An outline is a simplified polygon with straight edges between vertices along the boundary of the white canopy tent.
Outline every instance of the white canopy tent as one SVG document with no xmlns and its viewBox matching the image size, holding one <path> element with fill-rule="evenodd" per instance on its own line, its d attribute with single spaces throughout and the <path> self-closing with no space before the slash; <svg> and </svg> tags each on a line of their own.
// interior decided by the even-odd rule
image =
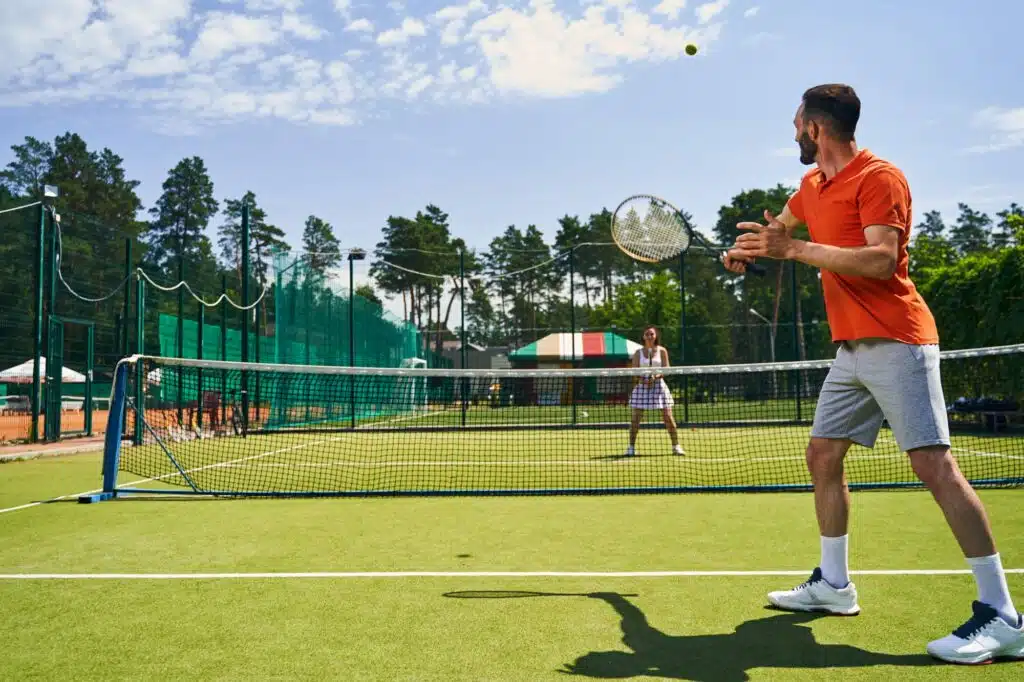
<svg viewBox="0 0 1024 682">
<path fill-rule="evenodd" d="M 0 371 L 0 383 L 29 384 L 33 382 L 33 361 L 30 359 L 18 365 Z M 85 375 L 67 367 L 63 367 L 61 379 L 62 383 L 85 383 L 86 379 Z M 46 383 L 46 358 L 40 358 L 40 383 Z"/>
</svg>

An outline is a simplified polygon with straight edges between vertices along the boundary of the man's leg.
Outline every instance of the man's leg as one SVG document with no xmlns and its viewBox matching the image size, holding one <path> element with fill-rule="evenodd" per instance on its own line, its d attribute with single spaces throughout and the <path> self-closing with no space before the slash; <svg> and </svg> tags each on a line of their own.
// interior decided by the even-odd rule
<svg viewBox="0 0 1024 682">
<path fill-rule="evenodd" d="M 811 475 L 814 488 L 815 509 L 821 537 L 821 559 L 820 566 L 823 579 L 834 587 L 841 588 L 849 584 L 848 553 L 848 525 L 850 502 L 849 491 L 844 471 L 844 458 L 851 444 L 850 440 L 812 437 L 806 451 L 807 466 Z"/>
<path fill-rule="evenodd" d="M 908 454 L 915 474 L 929 489 L 942 511 L 965 556 L 970 559 L 990 556 L 996 553 L 995 543 L 985 509 L 979 497 L 962 473 L 948 446 L 939 445 L 911 450 Z"/>
<path fill-rule="evenodd" d="M 941 509 L 975 576 L 979 597 L 973 608 L 973 616 L 951 635 L 929 643 L 927 651 L 940 659 L 963 663 L 985 663 L 997 656 L 1024 658 L 1024 621 L 1012 605 L 1005 576 L 983 505 L 963 475 L 951 453 L 949 430 L 940 375 L 938 345 L 918 346 L 889 342 L 876 345 L 862 375 L 880 404 L 900 448 L 908 453 L 915 474 L 928 488 Z"/>
<path fill-rule="evenodd" d="M 1010 625 L 1017 625 L 1019 617 L 1011 598 L 1001 560 L 997 551 L 985 509 L 980 499 L 961 472 L 949 448 L 941 446 L 915 449 L 909 453 L 914 472 L 928 488 L 941 509 L 975 576 L 980 601 L 990 606 Z"/>
<path fill-rule="evenodd" d="M 853 583 L 849 581 L 847 529 L 850 501 L 843 463 L 847 451 L 853 441 L 870 448 L 873 443 L 882 421 L 880 409 L 866 389 L 856 380 L 854 350 L 845 346 L 840 349 L 819 395 L 806 460 L 814 488 L 815 505 L 820 533 L 821 561 L 809 580 L 794 589 L 774 592 L 768 595 L 769 602 L 780 608 L 804 611 L 823 611 L 836 614 L 853 615 L 859 612 L 856 589 Z"/>
</svg>

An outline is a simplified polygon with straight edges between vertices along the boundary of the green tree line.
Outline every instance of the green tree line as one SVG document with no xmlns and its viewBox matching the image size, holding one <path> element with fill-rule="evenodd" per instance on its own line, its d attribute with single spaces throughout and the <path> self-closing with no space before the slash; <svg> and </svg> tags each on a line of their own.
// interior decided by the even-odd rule
<svg viewBox="0 0 1024 682">
<path fill-rule="evenodd" d="M 833 354 L 816 270 L 768 260 L 766 277 L 727 274 L 715 260 L 693 248 L 682 260 L 650 265 L 634 261 L 609 242 L 611 213 L 606 207 L 586 215 L 553 216 L 550 225 L 508 225 L 495 215 L 493 227 L 505 224 L 485 247 L 470 247 L 442 208 L 430 203 L 413 216 L 392 215 L 384 219 L 369 262 L 373 286 L 363 285 L 357 293 L 371 301 L 401 301 L 403 317 L 436 345 L 458 333 L 456 312 L 464 294 L 466 336 L 477 344 L 519 346 L 558 330 L 616 330 L 635 341 L 646 324 L 658 325 L 675 361 L 704 364 L 828 357 Z M 155 205 L 145 208 L 137 193 L 140 183 L 128 177 L 121 157 L 110 149 L 92 150 L 80 136 L 70 131 L 48 142 L 29 137 L 11 147 L 11 159 L 0 174 L 0 210 L 38 199 L 45 183 L 61 188 L 54 207 L 61 216 L 60 313 L 97 321 L 97 350 L 109 365 L 126 342 L 122 332 L 125 242 L 132 244 L 132 260 L 164 287 L 185 280 L 197 294 L 210 301 L 225 293 L 240 302 L 242 204 L 250 206 L 251 296 L 270 290 L 247 322 L 269 334 L 273 328 L 274 253 L 301 255 L 309 270 L 319 276 L 344 263 L 342 247 L 329 221 L 310 214 L 298 245 L 289 244 L 284 232 L 260 206 L 253 190 L 236 197 L 218 196 L 210 171 L 200 156 L 183 157 L 167 174 Z M 911 274 L 937 316 L 945 349 L 1019 342 L 1024 324 L 1024 211 L 1016 202 L 992 216 L 961 203 L 952 221 L 931 210 L 920 217 L 911 246 Z M 0 213 L 0 335 L 0 351 L 8 358 L 31 358 L 32 313 L 35 212 Z M 794 188 L 779 185 L 770 188 L 741 190 L 719 209 L 716 222 L 700 230 L 709 242 L 725 245 L 735 240 L 737 221 L 760 220 L 764 210 L 779 211 Z M 182 290 L 157 296 L 152 310 L 196 318 L 197 304 Z M 206 312 L 207 323 L 216 324 L 227 314 L 235 328 L 243 323 L 239 312 L 221 305 Z M 67 296 L 66 286 L 80 295 Z"/>
</svg>

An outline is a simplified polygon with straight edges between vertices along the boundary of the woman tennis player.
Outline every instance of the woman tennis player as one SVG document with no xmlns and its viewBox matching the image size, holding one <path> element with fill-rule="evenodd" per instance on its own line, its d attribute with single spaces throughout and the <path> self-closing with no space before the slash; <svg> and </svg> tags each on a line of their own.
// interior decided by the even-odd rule
<svg viewBox="0 0 1024 682">
<path fill-rule="evenodd" d="M 660 410 L 671 439 L 673 455 L 685 455 L 684 451 L 678 442 L 677 428 L 672 412 L 674 401 L 662 374 L 652 373 L 642 376 L 632 392 L 629 403 L 632 410 L 632 417 L 629 444 L 626 455 L 632 457 L 635 453 L 635 444 L 644 410 Z M 644 329 L 643 340 L 643 347 L 635 352 L 632 359 L 632 367 L 669 367 L 668 351 L 660 345 L 657 329 L 652 326 Z"/>
</svg>

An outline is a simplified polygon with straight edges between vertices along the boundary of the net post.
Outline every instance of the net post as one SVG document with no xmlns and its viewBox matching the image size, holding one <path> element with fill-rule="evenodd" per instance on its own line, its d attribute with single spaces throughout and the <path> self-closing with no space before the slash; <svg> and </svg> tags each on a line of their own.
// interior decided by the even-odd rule
<svg viewBox="0 0 1024 682">
<path fill-rule="evenodd" d="M 32 396 L 31 401 L 32 410 L 30 432 L 30 441 L 35 444 L 39 439 L 39 419 L 41 411 L 41 370 L 40 363 L 43 341 L 42 333 L 43 317 L 45 271 L 45 231 L 47 207 L 45 203 L 41 203 L 39 207 L 39 220 L 36 233 L 36 268 L 35 277 L 36 281 L 33 350 Z"/>
<path fill-rule="evenodd" d="M 241 358 L 242 362 L 249 362 L 249 311 L 250 241 L 250 209 L 248 201 L 244 201 L 242 206 L 241 225 L 241 237 L 242 299 Z M 242 436 L 245 437 L 248 431 L 249 411 L 248 378 L 248 371 L 243 369 L 241 373 L 242 431 Z"/>
<path fill-rule="evenodd" d="M 114 499 L 117 495 L 116 485 L 120 459 L 120 452 L 126 415 L 128 363 L 120 362 L 115 371 L 113 394 L 104 441 L 103 476 L 102 492 L 82 495 L 78 499 L 79 503 L 94 503 Z M 142 370 L 142 361 L 136 361 L 137 373 Z M 136 412 L 136 423 L 141 425 L 141 419 Z"/>
</svg>

